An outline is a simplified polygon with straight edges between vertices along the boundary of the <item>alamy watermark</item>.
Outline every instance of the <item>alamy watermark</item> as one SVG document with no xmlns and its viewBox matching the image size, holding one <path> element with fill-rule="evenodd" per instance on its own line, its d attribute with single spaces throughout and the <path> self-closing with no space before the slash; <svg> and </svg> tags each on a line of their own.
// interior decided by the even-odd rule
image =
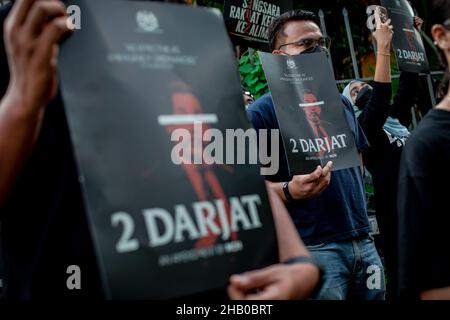
<svg viewBox="0 0 450 320">
<path fill-rule="evenodd" d="M 68 17 L 66 23 L 68 29 L 71 30 L 80 30 L 81 28 L 81 10 L 79 6 L 77 5 L 71 5 L 67 7 L 66 11 L 68 15 Z"/>
<path fill-rule="evenodd" d="M 210 114 L 205 114 L 201 115 L 161 115 L 158 119 L 159 124 L 166 127 L 167 131 L 170 133 L 171 141 L 175 143 L 171 153 L 171 160 L 175 165 L 204 164 L 208 165 L 261 164 L 260 171 L 262 175 L 275 175 L 279 169 L 279 151 L 280 133 L 278 129 L 262 129 L 258 130 L 252 129 L 226 129 L 224 132 L 218 129 L 208 127 L 208 123 L 213 123 L 217 122 L 217 116 Z"/>
<path fill-rule="evenodd" d="M 367 269 L 366 273 L 369 275 L 366 282 L 367 288 L 370 290 L 382 290 L 383 270 L 380 266 L 376 265 L 370 265 Z"/>
<path fill-rule="evenodd" d="M 79 266 L 77 265 L 71 265 L 67 267 L 66 273 L 69 275 L 66 281 L 66 285 L 69 290 L 80 290 L 81 288 L 81 270 Z"/>
</svg>

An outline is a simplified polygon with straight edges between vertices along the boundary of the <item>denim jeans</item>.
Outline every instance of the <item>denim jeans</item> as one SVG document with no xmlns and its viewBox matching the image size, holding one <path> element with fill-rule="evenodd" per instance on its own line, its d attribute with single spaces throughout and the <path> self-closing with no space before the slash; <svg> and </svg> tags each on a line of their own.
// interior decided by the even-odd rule
<svg viewBox="0 0 450 320">
<path fill-rule="evenodd" d="M 372 237 L 365 237 L 356 240 L 336 242 L 324 243 L 312 246 L 307 246 L 312 255 L 325 271 L 325 278 L 322 286 L 316 298 L 320 300 L 384 300 L 385 296 L 385 284 L 384 269 L 377 251 Z"/>
</svg>

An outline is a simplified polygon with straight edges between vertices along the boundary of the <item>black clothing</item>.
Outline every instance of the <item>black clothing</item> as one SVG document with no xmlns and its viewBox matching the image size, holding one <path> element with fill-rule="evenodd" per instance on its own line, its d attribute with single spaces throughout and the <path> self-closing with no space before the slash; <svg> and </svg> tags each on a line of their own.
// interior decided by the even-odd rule
<svg viewBox="0 0 450 320">
<path fill-rule="evenodd" d="M 102 298 L 102 291 L 92 241 L 88 227 L 86 214 L 84 208 L 62 100 L 60 94 L 47 106 L 41 130 L 33 151 L 5 203 L 0 209 L 2 248 L 2 262 L 4 266 L 5 276 L 4 282 L 6 298 L 16 299 L 49 298 L 61 299 L 68 298 Z M 2 98 L 9 82 L 9 75 L 3 39 L 0 48 L 0 99 Z M 66 284 L 68 276 L 67 269 L 70 265 L 78 265 L 81 270 L 81 290 L 68 290 Z M 3 34 L 3 23 L 11 6 L 0 8 L 0 34 Z"/>
<path fill-rule="evenodd" d="M 448 202 L 448 189 L 447 185 L 450 180 L 450 171 L 446 168 L 450 160 L 450 112 L 439 109 L 432 109 L 427 115 L 410 137 L 403 152 L 400 168 L 398 202 L 399 224 L 399 287 L 400 297 L 409 298 L 418 298 L 420 292 L 435 288 L 450 287 L 450 260 L 448 231 L 450 224 L 450 208 Z"/>
<path fill-rule="evenodd" d="M 376 215 L 380 231 L 380 243 L 376 244 L 381 250 L 385 261 L 388 278 L 387 289 L 388 297 L 394 297 L 396 292 L 397 248 L 395 244 L 397 237 L 397 220 L 396 203 L 399 165 L 405 139 L 388 134 L 383 128 L 388 116 L 402 120 L 404 125 L 409 126 L 411 108 L 415 100 L 414 93 L 418 85 L 418 75 L 403 72 L 400 78 L 400 86 L 391 106 L 391 83 L 372 83 L 373 90 L 372 97 L 367 105 L 362 111 L 358 118 L 359 122 L 365 133 L 370 144 L 370 148 L 363 153 L 364 165 L 371 174 L 374 187 L 375 205 Z"/>
</svg>

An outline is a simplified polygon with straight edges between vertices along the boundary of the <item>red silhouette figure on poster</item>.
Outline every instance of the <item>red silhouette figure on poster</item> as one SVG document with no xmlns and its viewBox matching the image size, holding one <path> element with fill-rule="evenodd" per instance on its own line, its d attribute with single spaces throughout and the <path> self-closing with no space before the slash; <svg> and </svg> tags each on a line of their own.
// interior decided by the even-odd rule
<svg viewBox="0 0 450 320">
<path fill-rule="evenodd" d="M 315 138 L 325 139 L 328 141 L 328 145 L 331 146 L 332 142 L 329 135 L 326 130 L 324 126 L 325 123 L 330 124 L 327 122 L 323 121 L 320 117 L 322 109 L 323 101 L 318 101 L 314 93 L 310 91 L 305 91 L 303 94 L 303 103 L 299 104 L 299 105 L 305 113 L 307 122 L 310 126 L 314 134 Z M 324 157 L 325 151 L 323 150 L 319 150 L 316 154 L 320 157 Z"/>
<path fill-rule="evenodd" d="M 403 30 L 405 34 L 405 37 L 408 43 L 409 49 L 414 52 L 417 52 L 416 44 L 415 39 L 415 32 L 413 24 L 411 24 L 407 22 L 405 22 L 405 26 L 404 26 Z M 413 58 L 413 57 L 410 59 L 419 61 L 419 58 Z"/>
<path fill-rule="evenodd" d="M 222 165 L 195 164 L 191 163 L 192 159 L 196 155 L 203 159 L 203 140 L 200 145 L 191 140 L 191 156 L 189 161 L 181 161 L 181 165 L 187 176 L 196 194 L 199 201 L 206 201 L 223 200 L 225 210 L 229 225 L 231 225 L 230 205 L 221 184 L 214 171 L 219 166 L 232 174 L 232 168 Z M 201 104 L 188 85 L 181 81 L 175 81 L 171 83 L 172 94 L 171 98 L 173 115 L 202 115 L 202 111 Z M 208 228 L 208 235 L 198 240 L 194 247 L 197 248 L 209 247 L 215 243 L 219 235 L 215 234 Z M 165 130 L 170 134 L 177 129 L 186 129 L 191 133 L 191 137 L 195 137 L 194 132 L 195 123 L 191 121 L 181 124 L 167 125 Z M 237 240 L 237 232 L 231 232 L 231 240 Z M 201 127 L 203 132 L 209 128 L 208 124 L 202 123 Z M 219 217 L 216 215 L 214 222 L 219 225 Z"/>
</svg>

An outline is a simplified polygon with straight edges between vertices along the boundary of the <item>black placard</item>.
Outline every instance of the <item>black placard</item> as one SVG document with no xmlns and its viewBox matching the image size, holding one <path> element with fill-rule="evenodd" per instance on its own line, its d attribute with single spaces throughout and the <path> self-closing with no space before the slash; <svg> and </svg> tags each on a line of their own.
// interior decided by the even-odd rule
<svg viewBox="0 0 450 320">
<path fill-rule="evenodd" d="M 258 165 L 196 164 L 179 164 L 173 163 L 188 155 L 173 152 L 179 141 L 170 141 L 177 128 L 194 135 L 196 130 L 218 129 L 222 134 L 226 129 L 249 128 L 245 114 L 237 69 L 220 13 L 209 9 L 147 2 L 106 0 L 81 0 L 72 2 L 80 6 L 82 14 L 82 27 L 63 46 L 60 59 L 63 96 L 83 188 L 85 201 L 108 296 L 121 299 L 169 298 L 183 296 L 225 286 L 231 274 L 266 266 L 277 260 L 277 247 L 273 220 L 263 180 Z M 193 139 L 192 157 L 204 147 L 200 135 Z M 202 126 L 193 126 L 201 120 Z"/>
<path fill-rule="evenodd" d="M 265 51 L 269 50 L 267 34 L 267 30 L 273 20 L 281 14 L 292 9 L 292 0 L 225 0 L 224 9 L 224 15 L 228 31 L 235 41 L 246 45 L 250 47 Z"/>
<path fill-rule="evenodd" d="M 324 53 L 313 53 L 294 56 L 276 55 L 260 52 L 260 56 L 267 79 L 274 104 L 277 118 L 279 124 L 290 169 L 292 175 L 311 173 L 319 165 L 324 165 L 329 161 L 333 161 L 333 170 L 359 166 L 360 163 L 355 145 L 354 137 L 350 129 L 344 110 L 345 106 L 342 101 L 334 81 L 328 61 Z"/>
<path fill-rule="evenodd" d="M 389 17 L 394 28 L 393 45 L 396 55 L 399 68 L 402 71 L 417 73 L 427 73 L 430 69 L 424 45 L 419 31 L 414 26 L 414 12 L 411 6 L 407 0 L 381 0 L 381 5 L 387 9 Z"/>
</svg>

